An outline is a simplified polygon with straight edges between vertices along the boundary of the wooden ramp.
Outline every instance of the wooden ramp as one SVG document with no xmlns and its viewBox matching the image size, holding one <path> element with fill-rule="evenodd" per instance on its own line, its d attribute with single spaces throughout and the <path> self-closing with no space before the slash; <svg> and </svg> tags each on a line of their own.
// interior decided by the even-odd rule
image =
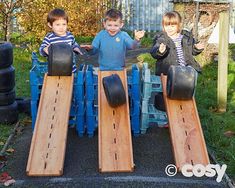
<svg viewBox="0 0 235 188">
<path fill-rule="evenodd" d="M 62 175 L 63 169 L 67 137 L 67 133 L 71 102 L 73 85 L 73 76 L 49 76 L 45 75 L 44 80 L 36 121 L 33 135 L 30 150 L 26 171 L 28 176 L 57 176 Z"/>
<path fill-rule="evenodd" d="M 165 76 L 161 76 L 163 89 L 163 95 L 167 111 L 168 118 L 172 144 L 174 155 L 176 166 L 180 171 L 184 164 L 193 164 L 191 165 L 200 164 L 205 165 L 209 164 L 209 159 L 203 134 L 196 106 L 195 99 L 193 98 L 190 100 L 172 100 L 167 97 L 166 89 L 166 85 L 167 77 Z"/>
<path fill-rule="evenodd" d="M 98 131 L 99 133 L 99 170 L 102 172 L 129 172 L 133 171 L 134 167 L 133 158 L 132 141 L 131 136 L 130 117 L 129 110 L 127 82 L 126 70 L 121 71 L 99 71 L 98 78 L 98 89 L 99 121 Z M 106 99 L 106 98 L 102 82 L 102 78 L 110 75 L 115 73 L 119 75 L 119 76 L 122 81 L 124 88 L 126 92 L 126 97 L 127 101 L 126 104 L 119 106 L 115 108 L 110 107 Z"/>
</svg>

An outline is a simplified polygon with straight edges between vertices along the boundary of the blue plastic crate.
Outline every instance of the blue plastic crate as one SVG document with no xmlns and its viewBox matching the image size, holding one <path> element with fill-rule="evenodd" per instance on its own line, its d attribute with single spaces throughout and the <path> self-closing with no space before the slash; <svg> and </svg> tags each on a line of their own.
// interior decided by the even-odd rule
<svg viewBox="0 0 235 188">
<path fill-rule="evenodd" d="M 131 129 L 134 135 L 134 136 L 138 136 L 140 132 L 140 115 L 131 115 L 130 118 L 131 125 Z"/>
<path fill-rule="evenodd" d="M 77 133 L 79 136 L 83 136 L 85 132 L 85 106 L 84 101 L 78 101 L 76 107 L 77 111 L 76 112 L 76 129 Z"/>
<path fill-rule="evenodd" d="M 86 127 L 88 136 L 90 137 L 94 135 L 94 131 L 95 131 L 98 125 L 98 105 L 94 103 L 97 101 L 86 101 Z"/>
<path fill-rule="evenodd" d="M 78 68 L 77 73 L 75 75 L 74 80 L 73 91 L 73 95 L 77 102 L 78 101 L 84 101 L 85 91 L 85 67 L 84 65 L 80 65 Z"/>
<path fill-rule="evenodd" d="M 136 101 L 140 101 L 141 96 L 140 95 L 141 92 L 140 91 L 141 87 L 140 89 L 140 75 L 138 66 L 135 64 L 133 64 L 132 67 L 131 76 L 128 76 L 128 93 L 131 99 Z"/>
<path fill-rule="evenodd" d="M 98 125 L 98 105 L 97 107 L 98 101 L 98 76 L 94 73 L 93 66 L 89 65 L 86 70 L 86 80 L 85 84 L 86 88 L 86 120 L 86 127 L 88 136 L 92 136 Z M 140 130 L 140 80 L 139 69 L 136 65 L 132 65 L 132 70 L 131 74 L 127 77 L 128 87 L 129 100 L 131 124 L 131 128 L 134 134 L 135 135 L 139 134 Z"/>
<path fill-rule="evenodd" d="M 98 75 L 95 75 L 93 70 L 93 66 L 92 65 L 88 65 L 86 69 L 85 83 L 86 93 L 86 100 L 90 101 L 94 100 L 98 100 Z"/>
<path fill-rule="evenodd" d="M 147 132 L 145 131 L 149 128 L 149 124 L 155 122 L 160 127 L 164 127 L 165 123 L 166 125 L 168 121 L 166 112 L 161 111 L 156 109 L 153 104 L 149 103 L 149 99 L 145 100 L 143 98 L 142 102 L 141 111 L 141 122 L 140 126 L 141 134 L 143 134 Z"/>
<path fill-rule="evenodd" d="M 36 120 L 38 105 L 38 101 L 32 101 L 31 99 L 31 111 L 32 125 L 32 129 L 34 129 L 34 127 Z"/>
<path fill-rule="evenodd" d="M 148 64 L 146 63 L 143 64 L 142 77 L 142 98 L 147 99 L 151 97 L 151 93 L 154 92 L 162 92 L 162 88 L 161 81 L 160 77 L 155 75 L 151 75 L 151 72 L 149 68 L 148 70 Z"/>
<path fill-rule="evenodd" d="M 75 126 L 76 124 L 76 129 L 78 130 L 78 134 L 80 135 L 82 134 L 80 130 L 84 129 L 84 125 L 85 107 L 84 103 L 85 89 L 84 82 L 85 84 L 85 67 L 84 65 L 80 65 L 74 77 L 73 94 L 71 105 L 69 125 L 71 126 Z M 32 128 L 34 128 L 35 120 L 36 120 L 37 110 L 40 98 L 40 96 L 42 88 L 44 76 L 48 69 L 48 63 L 46 62 L 39 62 L 36 53 L 32 53 L 32 68 L 30 71 L 30 76 L 31 98 L 31 104 L 32 124 Z"/>
</svg>

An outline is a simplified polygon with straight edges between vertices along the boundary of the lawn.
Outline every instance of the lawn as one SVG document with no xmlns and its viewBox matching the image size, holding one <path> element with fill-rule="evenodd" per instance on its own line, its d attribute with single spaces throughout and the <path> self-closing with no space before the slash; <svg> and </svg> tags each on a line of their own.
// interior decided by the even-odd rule
<svg viewBox="0 0 235 188">
<path fill-rule="evenodd" d="M 16 92 L 16 96 L 19 97 L 30 97 L 30 92 L 29 75 L 29 71 L 31 67 L 31 53 L 26 50 L 18 49 L 20 48 L 15 48 L 14 51 L 14 58 L 13 65 L 15 69 L 15 73 L 16 87 L 15 86 Z M 6 125 L 0 124 L 0 148 L 1 150 L 3 146 L 10 133 L 14 126 L 15 125 Z M 25 115 L 21 114 L 20 117 L 21 120 L 23 120 L 27 118 Z"/>
<path fill-rule="evenodd" d="M 224 134 L 228 131 L 232 131 L 235 132 L 235 87 L 235 62 L 230 61 L 229 65 L 228 86 L 228 101 L 227 112 L 223 113 L 219 113 L 216 111 L 217 101 L 216 97 L 217 93 L 216 89 L 217 87 L 217 63 L 212 63 L 208 65 L 203 68 L 203 73 L 199 76 L 196 94 L 197 105 L 201 122 L 203 128 L 207 146 L 215 155 L 218 161 L 222 164 L 227 164 L 228 168 L 226 172 L 235 179 L 235 135 L 231 136 Z M 23 49 L 15 48 L 14 51 L 14 66 L 16 70 L 16 92 L 17 96 L 30 96 L 29 72 L 31 68 L 31 52 Z M 13 127 L 12 125 L 0 125 L 0 149 L 1 149 L 8 136 L 10 132 Z M 150 56 L 149 54 L 145 54 L 137 58 L 151 63 L 150 67 L 154 67 L 153 64 L 154 60 Z M 25 115 L 21 115 L 21 120 L 26 119 Z"/>
</svg>

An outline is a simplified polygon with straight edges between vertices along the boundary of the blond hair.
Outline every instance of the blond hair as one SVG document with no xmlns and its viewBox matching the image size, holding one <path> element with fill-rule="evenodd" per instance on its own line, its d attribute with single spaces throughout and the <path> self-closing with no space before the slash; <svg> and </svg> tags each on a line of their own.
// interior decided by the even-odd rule
<svg viewBox="0 0 235 188">
<path fill-rule="evenodd" d="M 173 25 L 177 25 L 177 32 L 180 32 L 181 31 L 182 19 L 179 13 L 175 11 L 171 11 L 173 12 L 168 12 L 164 14 L 162 20 L 162 26 L 164 31 L 164 26 Z"/>
</svg>

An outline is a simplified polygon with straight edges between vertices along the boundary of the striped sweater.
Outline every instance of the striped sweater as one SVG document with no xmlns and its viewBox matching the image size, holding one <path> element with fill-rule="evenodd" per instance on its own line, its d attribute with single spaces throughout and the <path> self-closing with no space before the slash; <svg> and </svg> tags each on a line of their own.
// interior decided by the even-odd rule
<svg viewBox="0 0 235 188">
<path fill-rule="evenodd" d="M 186 64 L 183 52 L 182 46 L 181 42 L 182 43 L 183 34 L 182 36 L 180 33 L 179 37 L 175 38 L 177 39 L 172 39 L 175 45 L 177 54 L 178 61 L 179 65 L 184 66 L 186 66 Z"/>
<path fill-rule="evenodd" d="M 76 42 L 74 37 L 71 32 L 67 32 L 66 35 L 67 36 L 58 36 L 53 32 L 51 32 L 47 34 L 43 40 L 39 49 L 40 56 L 41 55 L 45 57 L 49 56 L 44 52 L 44 50 L 43 49 L 49 45 L 51 44 L 60 43 L 66 43 L 72 46 L 73 49 L 77 47 L 79 48 L 80 46 Z M 73 72 L 76 72 L 76 65 L 74 61 L 73 66 Z"/>
</svg>

